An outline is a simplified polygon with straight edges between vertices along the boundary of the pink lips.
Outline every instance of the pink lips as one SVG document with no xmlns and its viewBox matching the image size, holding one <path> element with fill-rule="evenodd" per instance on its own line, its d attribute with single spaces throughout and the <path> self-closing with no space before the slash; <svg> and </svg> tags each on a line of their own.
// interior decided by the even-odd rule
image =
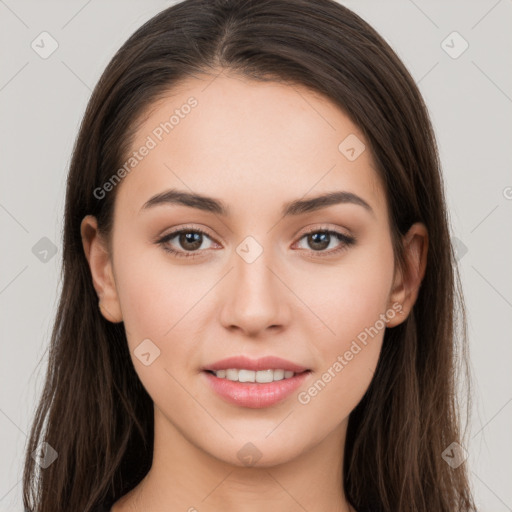
<svg viewBox="0 0 512 512">
<path fill-rule="evenodd" d="M 256 360 L 252 360 L 244 356 L 236 356 L 219 361 L 203 368 L 203 374 L 211 388 L 227 402 L 232 404 L 250 408 L 263 408 L 276 404 L 287 397 L 300 386 L 311 373 L 308 369 L 302 366 L 274 356 L 268 356 Z M 297 374 L 292 377 L 269 383 L 241 383 L 223 378 L 219 378 L 209 371 L 227 369 L 229 368 L 246 369 L 255 371 L 269 369 L 282 369 L 292 371 Z"/>
<path fill-rule="evenodd" d="M 256 371 L 270 369 L 281 369 L 293 371 L 295 373 L 300 373 L 306 371 L 307 368 L 275 356 L 268 356 L 253 360 L 245 356 L 234 356 L 216 362 L 201 369 L 206 370 L 217 370 L 233 368 L 253 370 Z"/>
</svg>

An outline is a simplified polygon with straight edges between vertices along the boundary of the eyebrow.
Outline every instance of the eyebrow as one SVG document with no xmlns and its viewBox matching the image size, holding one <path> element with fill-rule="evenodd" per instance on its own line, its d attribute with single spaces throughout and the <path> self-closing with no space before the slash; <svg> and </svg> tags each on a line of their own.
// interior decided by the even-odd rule
<svg viewBox="0 0 512 512">
<path fill-rule="evenodd" d="M 174 189 L 170 189 L 155 195 L 145 202 L 141 209 L 141 211 L 160 205 L 181 205 L 220 215 L 226 217 L 230 217 L 230 208 L 221 200 L 203 195 Z M 359 196 L 353 193 L 344 191 L 336 191 L 327 193 L 305 200 L 299 199 L 284 204 L 282 211 L 282 217 L 295 216 L 325 208 L 338 204 L 353 204 L 361 206 L 374 216 L 376 216 L 371 206 L 363 199 Z"/>
</svg>

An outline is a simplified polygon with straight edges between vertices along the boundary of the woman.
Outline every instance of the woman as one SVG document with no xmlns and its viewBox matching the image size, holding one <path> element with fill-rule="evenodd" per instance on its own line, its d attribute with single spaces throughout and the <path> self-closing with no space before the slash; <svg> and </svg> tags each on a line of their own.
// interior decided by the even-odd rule
<svg viewBox="0 0 512 512">
<path fill-rule="evenodd" d="M 68 179 L 63 248 L 63 290 L 53 333 L 47 382 L 32 429 L 24 476 L 24 507 L 35 512 L 88 511 L 233 510 L 384 511 L 389 512 L 474 510 L 466 469 L 458 451 L 462 442 L 455 393 L 457 305 L 464 311 L 452 249 L 435 138 L 426 107 L 412 78 L 388 44 L 360 17 L 332 0 L 186 0 L 161 12 L 133 34 L 113 58 L 92 94 L 76 143 Z M 59 455 L 51 464 L 40 465 L 32 454 L 44 442 Z M 464 343 L 464 321 L 458 338 Z"/>
</svg>

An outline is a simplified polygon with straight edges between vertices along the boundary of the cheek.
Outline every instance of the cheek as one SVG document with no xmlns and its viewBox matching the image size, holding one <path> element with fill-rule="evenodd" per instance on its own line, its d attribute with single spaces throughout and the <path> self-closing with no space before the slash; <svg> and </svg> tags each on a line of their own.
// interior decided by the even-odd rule
<svg viewBox="0 0 512 512">
<path fill-rule="evenodd" d="M 190 270 L 177 266 L 173 267 L 162 257 L 157 258 L 141 251 L 138 255 L 120 256 L 116 262 L 117 288 L 131 357 L 136 371 L 145 388 L 156 403 L 165 403 L 170 400 L 183 408 L 190 406 L 189 401 L 177 383 L 182 381 L 182 375 L 188 372 L 194 350 L 192 327 L 190 321 L 195 312 L 194 307 L 211 285 L 211 280 L 206 276 L 201 278 Z M 143 355 L 149 353 L 145 362 Z"/>
<path fill-rule="evenodd" d="M 329 279 L 322 279 L 322 286 L 311 287 L 314 280 L 309 280 L 309 289 L 308 304 L 324 324 L 319 328 L 318 321 L 310 322 L 309 337 L 315 342 L 310 345 L 315 351 L 316 360 L 322 362 L 316 370 L 315 381 L 297 400 L 311 412 L 316 408 L 319 415 L 321 410 L 329 410 L 333 426 L 356 406 L 368 388 L 377 365 L 387 322 L 394 318 L 395 312 L 388 303 L 388 299 L 393 277 L 393 254 L 391 245 L 383 241 L 375 246 L 375 250 L 360 251 L 353 259 L 347 258 L 345 265 L 341 265 L 331 272 Z M 307 293 L 305 289 L 300 293 Z"/>
<path fill-rule="evenodd" d="M 174 328 L 180 322 L 186 322 L 186 316 L 194 305 L 206 292 L 210 281 L 207 277 L 201 279 L 193 269 L 176 265 L 172 266 L 166 259 L 164 254 L 155 258 L 154 251 L 147 250 L 119 257 L 116 262 L 116 269 L 117 289 L 123 315 L 124 323 L 132 343 L 139 339 L 148 338 L 163 341 L 171 336 Z"/>
<path fill-rule="evenodd" d="M 316 316 L 323 321 L 322 335 L 311 338 L 318 340 L 316 344 L 322 353 L 332 356 L 333 351 L 344 350 L 350 342 L 366 329 L 371 327 L 389 307 L 388 301 L 393 279 L 394 257 L 391 242 L 384 237 L 346 255 L 348 256 L 336 266 L 316 271 L 302 272 L 304 277 L 296 281 L 300 286 L 295 288 L 300 296 L 305 297 L 308 305 Z"/>
</svg>

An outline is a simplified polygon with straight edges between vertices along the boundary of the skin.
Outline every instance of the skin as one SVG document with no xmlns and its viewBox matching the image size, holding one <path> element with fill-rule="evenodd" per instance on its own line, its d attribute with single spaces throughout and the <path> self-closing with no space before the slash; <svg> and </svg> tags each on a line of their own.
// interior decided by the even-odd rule
<svg viewBox="0 0 512 512">
<path fill-rule="evenodd" d="M 211 76 L 190 78 L 149 108 L 137 131 L 131 149 L 137 150 L 158 125 L 193 95 L 199 104 L 117 185 L 111 253 L 97 229 L 96 218 L 87 215 L 81 223 L 82 240 L 103 314 L 110 322 L 124 322 L 134 367 L 155 405 L 155 442 L 152 468 L 142 482 L 113 506 L 113 512 L 144 511 L 254 512 L 264 510 L 324 512 L 352 512 L 342 489 L 344 444 L 349 415 L 366 392 L 376 369 L 385 327 L 306 405 L 297 400 L 298 393 L 309 389 L 361 333 L 395 305 L 403 311 L 387 321 L 387 329 L 405 321 L 414 303 L 425 271 L 428 238 L 424 224 L 414 224 L 404 238 L 408 266 L 401 272 L 395 267 L 385 191 L 376 172 L 369 145 L 357 126 L 333 103 L 306 88 L 275 83 L 260 83 L 224 72 L 213 81 Z M 274 354 L 313 370 L 299 390 L 271 408 L 254 409 L 228 404 L 207 386 L 200 369 L 207 364 L 240 353 L 253 358 Z M 232 210 L 229 218 L 181 205 L 160 205 L 140 212 L 148 198 L 171 187 L 219 198 Z M 373 213 L 356 204 L 338 204 L 297 216 L 282 218 L 281 209 L 286 202 L 341 190 L 357 194 L 371 206 Z M 177 250 L 201 253 L 196 259 L 176 258 L 154 240 L 184 226 L 206 230 L 198 250 L 177 236 L 166 244 Z M 356 237 L 356 243 L 333 255 L 327 254 L 344 245 L 334 236 L 321 248 L 304 235 L 309 228 L 330 229 Z M 349 161 L 337 148 L 349 134 L 355 134 L 367 147 L 355 161 Z M 136 347 L 147 337 L 162 351 L 150 366 L 146 366 L 133 354 Z M 235 251 L 246 236 L 252 236 L 264 251 L 250 264 Z M 236 454 L 250 441 L 262 455 L 253 466 L 244 465 Z"/>
</svg>

